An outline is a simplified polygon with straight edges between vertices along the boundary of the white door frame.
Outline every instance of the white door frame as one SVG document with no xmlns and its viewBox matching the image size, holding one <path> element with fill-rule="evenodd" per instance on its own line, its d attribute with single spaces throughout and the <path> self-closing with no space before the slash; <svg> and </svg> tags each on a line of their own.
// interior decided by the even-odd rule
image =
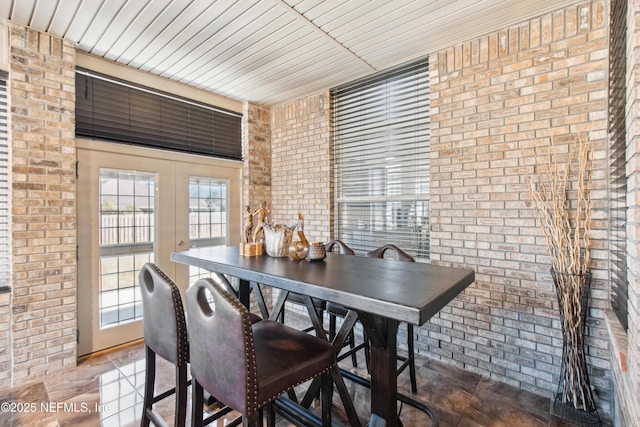
<svg viewBox="0 0 640 427">
<path fill-rule="evenodd" d="M 226 180 L 228 189 L 227 212 L 227 244 L 232 245 L 239 243 L 241 232 L 241 185 L 242 163 L 213 158 L 85 139 L 77 139 L 78 167 L 77 205 L 78 213 L 78 355 L 87 354 L 133 340 L 142 338 L 142 321 L 135 321 L 103 329 L 99 329 L 98 299 L 99 229 L 98 224 L 99 202 L 98 198 L 99 172 L 101 168 L 107 168 L 157 173 L 156 210 L 155 263 L 176 281 L 183 291 L 188 287 L 189 273 L 188 266 L 174 263 L 170 259 L 170 252 L 189 249 L 188 207 L 189 196 L 188 185 L 189 176 L 213 177 Z M 185 190 L 176 190 L 179 186 Z"/>
</svg>

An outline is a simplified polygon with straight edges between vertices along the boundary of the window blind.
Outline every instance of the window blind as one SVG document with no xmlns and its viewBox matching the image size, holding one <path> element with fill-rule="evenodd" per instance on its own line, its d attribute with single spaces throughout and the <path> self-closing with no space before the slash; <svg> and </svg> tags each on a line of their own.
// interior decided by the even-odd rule
<svg viewBox="0 0 640 427">
<path fill-rule="evenodd" d="M 0 290 L 5 290 L 9 288 L 10 282 L 10 261 L 9 196 L 9 144 L 8 133 L 9 127 L 8 123 L 9 117 L 8 92 L 7 87 L 8 73 L 0 70 Z"/>
<path fill-rule="evenodd" d="M 334 152 L 335 212 L 335 237 L 342 240 L 360 254 L 388 243 L 394 244 L 417 258 L 428 259 L 430 255 L 429 240 L 429 79 L 427 58 L 376 74 L 331 90 Z"/>
<path fill-rule="evenodd" d="M 241 114 L 210 106 L 170 94 L 139 86 L 83 69 L 76 69 L 76 135 L 104 139 L 119 142 L 238 160 L 242 159 L 241 134 Z"/>
<path fill-rule="evenodd" d="M 626 102 L 626 30 L 627 0 L 615 0 L 611 5 L 609 76 L 610 80 L 609 97 L 610 185 L 610 249 L 611 265 L 610 269 L 611 279 L 611 304 L 613 309 L 624 328 L 628 330 L 628 293 L 626 231 L 627 192 L 626 159 L 626 130 L 625 126 Z"/>
</svg>

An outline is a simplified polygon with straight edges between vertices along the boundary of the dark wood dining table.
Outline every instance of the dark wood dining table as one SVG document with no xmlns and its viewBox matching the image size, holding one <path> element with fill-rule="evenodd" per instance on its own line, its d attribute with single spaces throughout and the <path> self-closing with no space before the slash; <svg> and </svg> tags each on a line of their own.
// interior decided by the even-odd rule
<svg viewBox="0 0 640 427">
<path fill-rule="evenodd" d="M 248 305 L 248 293 L 252 285 L 259 284 L 267 285 L 284 291 L 270 314 L 273 319 L 282 307 L 287 292 L 293 292 L 303 295 L 312 316 L 316 313 L 311 298 L 315 298 L 338 303 L 351 309 L 334 342 L 339 351 L 349 329 L 357 319 L 361 321 L 371 342 L 371 357 L 370 362 L 371 412 L 370 427 L 400 425 L 396 412 L 398 395 L 396 372 L 396 338 L 399 322 L 406 322 L 416 325 L 422 325 L 445 306 L 475 280 L 474 270 L 433 265 L 419 262 L 413 263 L 357 256 L 348 256 L 331 253 L 322 261 L 291 260 L 287 257 L 253 256 L 241 256 L 237 246 L 195 248 L 185 251 L 172 253 L 171 257 L 173 261 L 199 267 L 219 275 L 226 275 L 236 279 L 241 301 Z M 325 337 L 320 320 L 312 318 L 318 335 Z"/>
</svg>

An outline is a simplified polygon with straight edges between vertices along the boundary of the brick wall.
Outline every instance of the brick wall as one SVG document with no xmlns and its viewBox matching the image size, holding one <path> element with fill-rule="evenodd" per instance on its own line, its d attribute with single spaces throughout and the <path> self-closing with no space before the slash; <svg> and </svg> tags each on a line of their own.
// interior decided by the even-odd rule
<svg viewBox="0 0 640 427">
<path fill-rule="evenodd" d="M 523 174 L 522 149 L 545 141 L 552 132 L 561 143 L 578 130 L 590 129 L 596 157 L 594 247 L 594 276 L 588 331 L 588 360 L 601 414 L 610 419 L 613 398 L 608 336 L 603 319 L 608 303 L 606 222 L 607 12 L 605 1 L 593 1 L 551 13 L 430 55 L 432 137 L 431 141 L 432 247 L 434 263 L 470 267 L 477 271 L 475 284 L 418 331 L 417 348 L 420 352 L 513 385 L 547 395 L 556 391 L 559 375 L 562 340 L 554 288 L 550 276 L 546 246 L 536 221 Z M 330 130 L 315 127 L 329 119 L 328 94 L 321 94 L 274 108 L 272 114 L 272 194 L 274 217 L 282 222 L 293 217 L 301 200 L 306 218 L 312 218 L 332 207 Z M 307 221 L 307 234 L 330 237 L 332 222 Z M 313 106 L 322 103 L 317 115 L 310 114 Z M 311 182 L 308 175 L 318 176 Z"/>
<path fill-rule="evenodd" d="M 333 198 L 332 189 L 332 179 L 329 119 L 330 105 L 328 92 L 307 97 L 272 109 L 272 201 L 271 214 L 273 222 L 286 224 L 296 219 L 299 210 L 303 212 L 305 224 L 305 235 L 309 241 L 328 241 L 331 235 Z"/>
<path fill-rule="evenodd" d="M 593 280 L 587 336 L 591 383 L 596 386 L 599 410 L 607 415 L 611 411 L 612 389 L 607 332 L 603 321 L 608 302 L 608 255 L 606 251 L 607 98 L 608 12 L 604 1 L 594 1 L 567 8 L 432 54 L 430 58 L 432 152 L 431 157 L 432 219 L 431 242 L 433 263 L 473 267 L 476 271 L 476 283 L 421 330 L 418 346 L 429 354 L 522 388 L 538 392 L 555 391 L 559 376 L 562 337 L 557 312 L 557 302 L 549 271 L 548 254 L 531 203 L 523 173 L 522 149 L 548 144 L 550 134 L 562 146 L 578 131 L 589 130 L 594 147 L 595 168 L 593 188 Z"/>
<path fill-rule="evenodd" d="M 11 294 L 7 292 L 0 292 L 0 382 L 3 384 L 8 384 L 11 380 L 11 334 Z"/>
<path fill-rule="evenodd" d="M 243 178 L 243 190 L 242 199 L 243 207 L 249 205 L 253 211 L 264 201 L 270 202 L 271 198 L 271 111 L 269 107 L 250 103 L 245 103 L 243 107 L 243 153 L 244 157 Z"/>
<path fill-rule="evenodd" d="M 12 238 L 13 252 L 12 309 L 12 334 L 13 382 L 36 377 L 64 367 L 76 365 L 76 214 L 74 109 L 75 97 L 75 48 L 73 43 L 19 26 L 10 24 L 11 67 L 10 73 L 12 168 Z M 5 370 L 0 376 L 7 376 Z"/>
</svg>

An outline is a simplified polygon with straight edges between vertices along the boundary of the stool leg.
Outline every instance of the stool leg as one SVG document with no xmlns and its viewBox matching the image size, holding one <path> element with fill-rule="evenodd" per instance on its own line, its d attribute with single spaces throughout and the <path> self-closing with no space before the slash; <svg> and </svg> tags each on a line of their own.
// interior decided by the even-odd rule
<svg viewBox="0 0 640 427">
<path fill-rule="evenodd" d="M 369 372 L 370 374 L 370 343 L 367 334 L 363 327 L 364 352 L 365 354 L 365 362 L 368 374 Z"/>
<path fill-rule="evenodd" d="M 333 393 L 333 382 L 331 376 L 328 372 L 321 375 L 321 408 L 322 426 L 331 426 L 332 397 Z"/>
<path fill-rule="evenodd" d="M 276 417 L 274 407 L 274 403 L 272 402 L 266 406 L 268 407 L 264 408 L 266 409 L 267 415 L 267 427 L 275 427 L 275 423 Z"/>
<path fill-rule="evenodd" d="M 417 393 L 416 371 L 415 366 L 414 333 L 414 329 L 412 324 L 408 324 L 407 330 L 408 348 L 408 355 L 410 376 L 411 388 L 413 394 Z"/>
<path fill-rule="evenodd" d="M 147 414 L 147 410 L 151 410 L 153 403 L 153 397 L 155 382 L 155 353 L 145 344 L 145 386 L 143 402 L 143 410 L 141 422 L 141 427 L 149 427 L 150 423 L 150 420 Z"/>
<path fill-rule="evenodd" d="M 336 332 L 336 315 L 331 313 L 329 315 L 329 340 L 333 340 L 335 338 Z"/>
<path fill-rule="evenodd" d="M 186 423 L 187 397 L 188 390 L 187 381 L 187 364 L 186 364 L 176 366 L 176 385 L 175 408 L 175 416 L 174 427 L 184 427 Z M 199 408 L 203 408 L 201 404 Z"/>
<path fill-rule="evenodd" d="M 243 427 L 257 427 L 261 426 L 258 411 L 257 411 L 250 417 L 248 417 L 244 415 L 242 417 Z"/>
<path fill-rule="evenodd" d="M 349 339 L 351 354 L 352 363 L 353 367 L 357 367 L 357 356 L 355 351 L 352 350 L 355 348 L 355 334 L 353 329 L 352 328 L 349 334 Z"/>
<path fill-rule="evenodd" d="M 192 427 L 203 427 L 203 389 L 201 385 L 192 377 L 192 398 L 191 419 L 191 423 Z"/>
</svg>

